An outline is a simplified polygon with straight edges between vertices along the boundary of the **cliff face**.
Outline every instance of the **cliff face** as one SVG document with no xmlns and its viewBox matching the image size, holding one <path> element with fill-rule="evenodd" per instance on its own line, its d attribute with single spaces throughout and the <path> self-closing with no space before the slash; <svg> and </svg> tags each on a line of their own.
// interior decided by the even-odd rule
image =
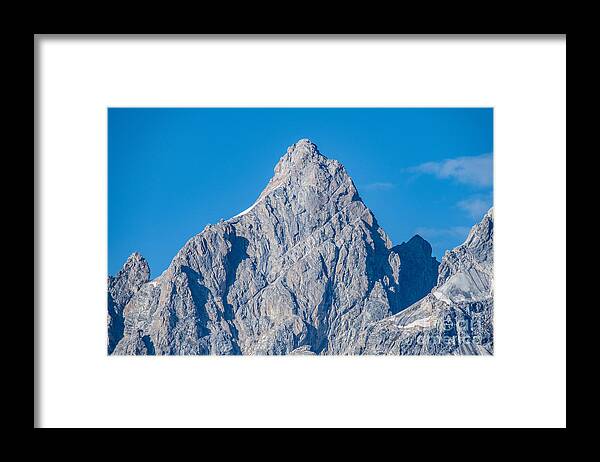
<svg viewBox="0 0 600 462">
<path fill-rule="evenodd" d="M 301 140 L 288 149 L 275 167 L 274 176 L 252 206 L 233 218 L 207 227 L 185 244 L 162 275 L 150 282 L 144 271 L 122 283 L 109 282 L 109 314 L 111 310 L 110 297 L 120 300 L 115 313 L 122 313 L 122 331 L 109 325 L 109 342 L 117 343 L 112 354 L 348 354 L 396 352 L 389 339 L 375 336 L 374 326 L 401 315 L 435 286 L 440 290 L 445 283 L 452 281 L 443 291 L 458 300 L 465 265 L 474 265 L 487 250 L 474 242 L 481 252 L 455 250 L 456 258 L 444 257 L 438 278 L 438 263 L 431 255 L 431 246 L 419 236 L 395 247 L 361 199 L 352 181 L 341 164 L 322 155 L 309 140 Z M 125 268 L 112 280 L 122 279 Z M 478 280 L 484 293 L 488 286 Z"/>
</svg>

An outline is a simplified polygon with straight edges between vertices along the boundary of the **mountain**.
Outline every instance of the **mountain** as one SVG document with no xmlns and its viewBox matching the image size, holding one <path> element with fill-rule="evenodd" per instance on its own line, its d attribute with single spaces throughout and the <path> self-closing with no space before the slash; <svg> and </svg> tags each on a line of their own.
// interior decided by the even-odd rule
<svg viewBox="0 0 600 462">
<path fill-rule="evenodd" d="M 446 354 L 493 354 L 493 212 L 491 208 L 481 221 L 473 227 L 465 242 L 451 251 L 446 252 L 440 265 L 437 284 L 426 297 L 399 313 L 372 324 L 365 330 L 359 343 L 358 354 L 388 354 L 411 355 L 429 354 L 433 355 Z"/>
<path fill-rule="evenodd" d="M 149 281 L 150 273 L 150 269 L 146 260 L 139 253 L 134 252 L 127 260 L 120 271 L 113 277 L 108 277 L 108 353 L 111 354 L 124 333 L 124 321 L 123 310 L 135 293 L 137 293 L 142 286 Z"/>
<path fill-rule="evenodd" d="M 395 247 L 360 197 L 352 180 L 340 163 L 321 154 L 315 144 L 305 139 L 291 146 L 275 166 L 274 175 L 252 206 L 230 219 L 207 227 L 187 242 L 160 276 L 151 281 L 139 254 L 132 255 L 118 274 L 109 280 L 109 352 L 116 355 L 293 354 L 442 354 L 450 351 L 442 348 L 405 348 L 392 339 L 405 338 L 405 329 L 399 324 L 384 324 L 409 312 L 421 313 L 420 305 L 428 296 L 456 311 L 470 303 L 486 303 L 486 292 L 491 290 L 491 256 L 485 260 L 491 249 L 491 230 L 486 243 L 481 232 L 472 232 L 466 244 L 445 255 L 441 266 L 431 255 L 431 246 L 418 235 Z M 472 353 L 489 352 L 489 347 L 471 348 Z M 470 301 L 475 286 L 479 289 L 477 301 Z M 446 311 L 440 307 L 434 316 Z"/>
</svg>

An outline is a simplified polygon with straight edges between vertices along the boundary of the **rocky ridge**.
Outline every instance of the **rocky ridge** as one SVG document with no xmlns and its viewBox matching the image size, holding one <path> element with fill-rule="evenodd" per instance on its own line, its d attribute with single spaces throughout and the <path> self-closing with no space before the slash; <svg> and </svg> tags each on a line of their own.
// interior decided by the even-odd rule
<svg viewBox="0 0 600 462">
<path fill-rule="evenodd" d="M 491 208 L 479 223 L 472 228 L 465 242 L 451 251 L 447 251 L 440 266 L 437 284 L 428 295 L 403 311 L 373 324 L 364 331 L 357 348 L 357 354 L 395 354 L 404 355 L 477 354 L 486 355 L 493 354 L 493 212 Z"/>
</svg>

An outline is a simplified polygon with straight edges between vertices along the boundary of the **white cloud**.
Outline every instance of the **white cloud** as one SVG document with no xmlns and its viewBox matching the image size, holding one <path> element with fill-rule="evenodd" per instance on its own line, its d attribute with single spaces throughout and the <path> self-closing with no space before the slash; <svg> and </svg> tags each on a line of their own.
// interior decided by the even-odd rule
<svg viewBox="0 0 600 462">
<path fill-rule="evenodd" d="M 388 182 L 373 182 L 375 183 L 370 183 L 365 185 L 364 188 L 365 190 L 380 191 L 388 191 L 394 188 L 396 186 L 392 183 Z"/>
<path fill-rule="evenodd" d="M 488 187 L 492 185 L 493 177 L 493 159 L 492 154 L 485 154 L 477 156 L 467 156 L 448 159 L 438 162 L 427 162 L 414 167 L 408 168 L 407 171 L 416 173 L 429 174 L 441 179 L 453 179 L 461 183 L 473 185 L 481 187 Z"/>
<path fill-rule="evenodd" d="M 467 212 L 469 216 L 475 219 L 479 219 L 490 209 L 491 205 L 491 197 L 473 196 L 475 197 L 468 198 L 458 202 L 457 207 Z"/>
</svg>

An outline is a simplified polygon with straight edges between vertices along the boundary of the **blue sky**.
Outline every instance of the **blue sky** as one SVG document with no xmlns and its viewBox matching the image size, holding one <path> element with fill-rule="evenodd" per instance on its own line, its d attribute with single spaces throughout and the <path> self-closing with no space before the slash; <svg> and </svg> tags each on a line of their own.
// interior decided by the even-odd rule
<svg viewBox="0 0 600 462">
<path fill-rule="evenodd" d="M 342 162 L 353 179 L 361 196 L 396 245 L 418 233 L 429 241 L 439 261 L 445 251 L 463 242 L 471 226 L 479 220 L 492 203 L 493 110 L 489 108 L 426 108 L 288 109 L 108 108 L 108 274 L 115 274 L 132 251 L 138 251 L 148 259 L 153 277 L 158 276 L 185 242 L 208 224 L 232 217 L 252 204 L 273 174 L 273 168 L 288 146 L 302 138 L 310 138 L 323 154 Z"/>
</svg>

